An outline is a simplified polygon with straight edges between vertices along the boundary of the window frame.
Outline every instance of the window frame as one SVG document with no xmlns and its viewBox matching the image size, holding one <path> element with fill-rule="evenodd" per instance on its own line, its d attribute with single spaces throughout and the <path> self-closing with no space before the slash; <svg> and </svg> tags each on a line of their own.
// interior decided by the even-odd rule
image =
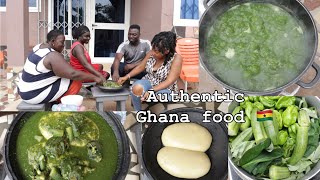
<svg viewBox="0 0 320 180">
<path fill-rule="evenodd" d="M 205 8 L 203 4 L 204 0 L 198 0 L 199 18 L 199 19 L 182 19 L 180 18 L 181 8 L 181 0 L 174 0 L 174 4 L 173 21 L 173 25 L 176 26 L 188 26 L 199 27 L 199 21 L 203 13 L 205 10 Z"/>
<path fill-rule="evenodd" d="M 32 12 L 41 12 L 41 0 L 36 0 L 36 7 L 28 7 L 29 9 L 29 13 Z M 0 12 L 6 12 L 6 7 L 4 6 L 0 6 Z"/>
</svg>

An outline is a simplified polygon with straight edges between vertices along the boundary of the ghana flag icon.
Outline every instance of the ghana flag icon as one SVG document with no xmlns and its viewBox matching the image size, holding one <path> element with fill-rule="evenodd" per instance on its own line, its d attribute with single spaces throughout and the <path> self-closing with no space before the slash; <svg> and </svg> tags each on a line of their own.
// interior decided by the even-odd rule
<svg viewBox="0 0 320 180">
<path fill-rule="evenodd" d="M 270 109 L 266 109 L 268 110 L 258 111 L 257 112 L 257 121 L 263 121 L 272 120 L 273 115 L 272 114 L 272 110 Z"/>
</svg>

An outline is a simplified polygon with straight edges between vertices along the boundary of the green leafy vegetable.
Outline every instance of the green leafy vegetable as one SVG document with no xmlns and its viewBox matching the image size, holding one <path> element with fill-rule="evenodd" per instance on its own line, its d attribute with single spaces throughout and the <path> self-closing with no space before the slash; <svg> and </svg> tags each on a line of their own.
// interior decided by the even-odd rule
<svg viewBox="0 0 320 180">
<path fill-rule="evenodd" d="M 298 110 L 297 106 L 293 105 L 289 105 L 286 109 L 282 114 L 283 125 L 286 127 L 288 127 L 295 123 L 298 117 Z"/>
<path fill-rule="evenodd" d="M 270 146 L 271 142 L 270 138 L 268 138 L 266 139 L 260 143 L 253 147 L 247 151 L 246 151 L 242 157 L 239 161 L 239 165 L 241 166 L 249 162 L 253 159 L 257 157 L 263 150 Z"/>
<path fill-rule="evenodd" d="M 294 105 L 296 100 L 297 99 L 293 96 L 281 96 L 277 102 L 275 106 L 277 109 L 286 108 L 291 105 Z"/>
<path fill-rule="evenodd" d="M 258 164 L 259 163 L 264 162 L 271 161 L 273 160 L 281 157 L 283 153 L 282 149 L 278 148 L 276 149 L 275 149 L 271 152 L 263 152 L 258 156 L 252 160 L 245 164 L 241 166 L 241 167 L 245 169 L 246 171 L 251 173 Z"/>
</svg>

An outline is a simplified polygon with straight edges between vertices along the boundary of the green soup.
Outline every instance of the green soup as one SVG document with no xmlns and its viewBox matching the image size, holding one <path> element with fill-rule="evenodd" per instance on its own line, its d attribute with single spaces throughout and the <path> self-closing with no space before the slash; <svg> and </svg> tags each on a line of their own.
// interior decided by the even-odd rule
<svg viewBox="0 0 320 180">
<path fill-rule="evenodd" d="M 304 28 L 295 18 L 282 8 L 270 4 L 262 3 L 246 3 L 233 7 L 219 17 L 210 30 L 206 55 L 208 59 L 208 69 L 212 72 L 221 80 L 225 83 L 238 89 L 250 91 L 262 91 L 271 90 L 289 83 L 303 71 L 307 58 L 307 42 Z"/>
<path fill-rule="evenodd" d="M 98 139 L 96 141 L 101 145 L 101 149 L 102 159 L 98 162 L 88 158 L 87 150 L 86 146 L 82 147 L 72 146 L 68 149 L 67 153 L 71 154 L 76 157 L 89 162 L 89 166 L 94 170 L 81 178 L 89 180 L 93 179 L 98 180 L 112 179 L 113 176 L 116 170 L 118 158 L 118 150 L 117 141 L 112 129 L 100 115 L 94 112 L 85 112 L 80 114 L 93 121 L 98 129 L 99 133 Z M 39 123 L 40 119 L 44 117 L 48 118 L 52 118 L 52 116 L 47 116 L 54 112 L 39 112 L 34 114 L 33 114 L 26 120 L 23 119 L 24 122 L 20 131 L 17 139 L 16 150 L 16 159 L 18 163 L 17 165 L 20 170 L 22 174 L 24 179 L 33 179 L 29 176 L 32 175 L 33 167 L 29 164 L 28 157 L 28 149 L 32 146 L 39 143 L 39 141 L 34 137 L 42 137 L 39 128 Z M 66 118 L 73 113 L 67 112 L 59 112 L 59 118 L 62 119 Z M 41 142 L 46 141 L 44 137 L 40 142 Z"/>
</svg>

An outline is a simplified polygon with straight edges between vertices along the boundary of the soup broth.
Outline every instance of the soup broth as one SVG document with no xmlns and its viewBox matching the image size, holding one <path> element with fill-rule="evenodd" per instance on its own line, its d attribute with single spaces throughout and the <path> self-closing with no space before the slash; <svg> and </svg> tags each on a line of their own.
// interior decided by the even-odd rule
<svg viewBox="0 0 320 180">
<path fill-rule="evenodd" d="M 80 159 L 88 161 L 90 168 L 94 168 L 94 171 L 91 172 L 82 177 L 82 178 L 86 180 L 92 179 L 99 180 L 112 179 L 113 176 L 116 170 L 118 158 L 118 148 L 117 141 L 112 129 L 100 115 L 94 112 L 85 112 L 80 114 L 92 121 L 93 121 L 97 128 L 99 133 L 97 141 L 101 146 L 102 159 L 98 162 L 88 158 L 87 150 L 87 146 L 81 147 L 73 146 L 71 145 L 68 151 L 72 156 L 79 157 Z M 28 152 L 29 148 L 39 143 L 39 141 L 34 137 L 41 137 L 41 133 L 39 129 L 39 123 L 42 118 L 46 116 L 53 119 L 53 116 L 48 116 L 48 114 L 52 114 L 52 112 L 40 112 L 33 114 L 30 118 L 22 120 L 24 122 L 19 133 L 16 144 L 16 157 L 17 165 L 24 179 L 33 179 L 29 176 L 32 174 L 33 168 L 28 161 Z M 59 112 L 59 118 L 62 119 L 68 118 L 73 113 L 67 112 Z M 41 142 L 45 140 L 43 138 L 40 142 Z M 87 123 L 88 128 L 92 128 L 88 125 Z"/>
<path fill-rule="evenodd" d="M 307 59 L 307 52 L 306 48 L 308 47 L 306 35 L 304 27 L 300 25 L 296 18 L 283 9 L 277 6 L 265 3 L 247 3 L 235 6 L 224 13 L 217 19 L 210 30 L 208 38 L 208 46 L 206 52 L 206 56 L 208 59 L 208 68 L 223 82 L 231 86 L 242 90 L 251 91 L 262 91 L 271 90 L 285 85 L 291 81 L 301 73 L 305 67 Z"/>
</svg>

